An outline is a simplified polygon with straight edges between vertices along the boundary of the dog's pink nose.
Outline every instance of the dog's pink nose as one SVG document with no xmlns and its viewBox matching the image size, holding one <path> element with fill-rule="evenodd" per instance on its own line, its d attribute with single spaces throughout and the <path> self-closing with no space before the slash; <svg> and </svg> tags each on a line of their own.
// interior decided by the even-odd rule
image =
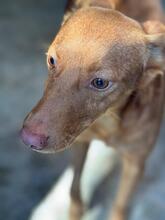
<svg viewBox="0 0 165 220">
<path fill-rule="evenodd" d="M 26 128 L 23 128 L 21 131 L 21 138 L 25 145 L 29 145 L 30 146 L 34 149 L 37 150 L 41 150 L 48 145 L 48 137 L 44 136 L 46 135 L 41 134 L 37 134 L 33 133 Z"/>
</svg>

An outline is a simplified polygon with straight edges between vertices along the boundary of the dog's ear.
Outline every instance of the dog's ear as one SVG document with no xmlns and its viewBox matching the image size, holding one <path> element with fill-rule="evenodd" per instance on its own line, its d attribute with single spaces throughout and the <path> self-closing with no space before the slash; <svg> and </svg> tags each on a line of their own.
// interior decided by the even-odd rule
<svg viewBox="0 0 165 220">
<path fill-rule="evenodd" d="M 145 33 L 146 44 L 147 48 L 147 53 L 148 53 L 145 66 L 145 71 L 143 75 L 143 82 L 144 86 L 149 84 L 151 82 L 159 75 L 163 75 L 165 70 L 165 24 L 164 26 L 161 22 L 155 21 L 148 21 L 144 23 L 143 22 L 142 26 Z"/>
<path fill-rule="evenodd" d="M 161 22 L 155 21 L 148 21 L 143 24 L 143 27 L 146 34 L 146 41 L 148 52 L 148 61 L 147 66 L 150 67 L 157 68 L 163 70 L 165 70 L 165 24 L 164 26 Z"/>
</svg>

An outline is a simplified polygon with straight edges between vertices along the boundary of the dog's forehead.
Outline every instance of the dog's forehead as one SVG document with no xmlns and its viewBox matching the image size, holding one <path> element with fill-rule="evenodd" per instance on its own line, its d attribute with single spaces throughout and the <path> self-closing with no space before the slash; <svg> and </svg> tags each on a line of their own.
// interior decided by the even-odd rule
<svg viewBox="0 0 165 220">
<path fill-rule="evenodd" d="M 120 42 L 124 44 L 129 42 L 130 44 L 136 42 L 141 41 L 144 34 L 140 25 L 131 19 L 128 18 L 120 13 L 113 10 L 96 8 L 85 9 L 77 11 L 62 27 L 55 39 L 52 45 L 59 49 L 67 50 L 71 52 L 78 53 L 83 52 L 83 54 L 87 52 L 90 53 L 97 53 L 97 51 L 104 54 L 107 47 L 112 46 Z"/>
<path fill-rule="evenodd" d="M 104 59 L 109 53 L 112 57 L 120 55 L 125 56 L 125 53 L 129 54 L 129 53 L 138 55 L 130 50 L 142 50 L 138 45 L 143 45 L 144 41 L 144 33 L 142 30 L 141 26 L 137 23 L 118 12 L 111 10 L 96 8 L 86 9 L 80 10 L 73 15 L 62 27 L 51 46 L 49 50 L 56 51 L 57 55 L 62 58 L 62 60 L 68 63 L 72 60 L 76 60 L 75 65 L 82 65 L 82 60 L 86 66 L 90 66 L 90 64 Z"/>
<path fill-rule="evenodd" d="M 132 34 L 136 36 L 142 34 L 142 29 L 140 25 L 135 21 L 131 19 L 116 11 L 110 9 L 94 8 L 86 8 L 88 9 L 83 9 L 79 10 L 73 14 L 70 18 L 62 27 L 59 33 L 56 38 L 56 42 L 59 43 L 62 41 L 68 42 L 66 41 L 85 41 L 90 43 L 92 40 L 98 42 L 107 41 L 111 40 L 112 41 L 115 39 L 119 40 L 119 38 L 125 39 Z"/>
</svg>

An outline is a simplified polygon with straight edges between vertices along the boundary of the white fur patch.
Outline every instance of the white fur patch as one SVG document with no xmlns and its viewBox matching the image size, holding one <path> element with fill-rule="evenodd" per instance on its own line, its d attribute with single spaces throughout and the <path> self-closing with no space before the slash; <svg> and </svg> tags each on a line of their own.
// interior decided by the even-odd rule
<svg viewBox="0 0 165 220">
<path fill-rule="evenodd" d="M 105 146 L 102 142 L 98 141 L 93 141 L 90 148 L 84 168 L 81 180 L 81 188 L 83 197 L 83 201 L 87 204 L 89 202 L 94 189 L 108 172 L 113 169 L 116 159 L 116 155 L 112 149 Z M 65 170 L 65 171 L 61 177 L 53 188 L 43 201 L 35 208 L 29 220 L 67 220 L 68 216 L 70 200 L 70 189 L 73 177 L 73 169 L 70 167 Z M 83 220 L 94 220 L 100 211 L 101 207 L 97 207 L 84 215 Z"/>
</svg>

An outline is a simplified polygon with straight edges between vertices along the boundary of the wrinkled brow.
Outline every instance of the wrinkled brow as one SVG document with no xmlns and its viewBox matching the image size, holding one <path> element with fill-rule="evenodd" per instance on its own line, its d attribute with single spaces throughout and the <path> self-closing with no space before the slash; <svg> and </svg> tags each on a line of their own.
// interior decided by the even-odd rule
<svg viewBox="0 0 165 220">
<path fill-rule="evenodd" d="M 101 64 L 100 66 L 99 62 L 94 62 L 88 66 L 86 70 L 88 74 L 89 73 L 90 75 L 90 73 L 99 71 L 101 68 Z"/>
</svg>

